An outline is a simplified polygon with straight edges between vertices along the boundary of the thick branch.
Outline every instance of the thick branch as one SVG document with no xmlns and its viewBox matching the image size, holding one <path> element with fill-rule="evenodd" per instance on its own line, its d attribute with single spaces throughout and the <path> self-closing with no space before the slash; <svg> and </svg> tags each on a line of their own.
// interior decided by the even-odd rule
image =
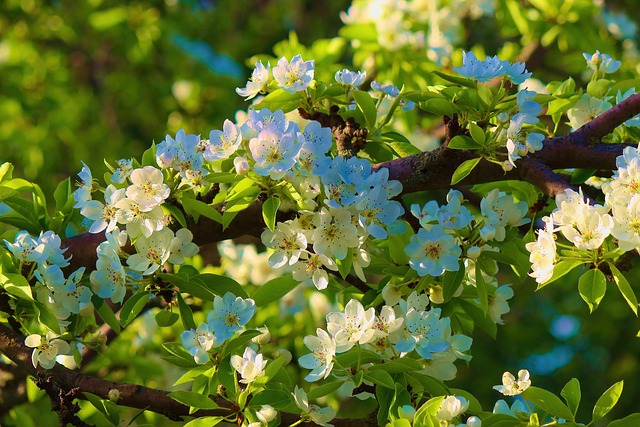
<svg viewBox="0 0 640 427">
<path fill-rule="evenodd" d="M 84 399 L 82 392 L 89 392 L 107 400 L 109 391 L 116 389 L 121 393 L 117 404 L 140 409 L 144 409 L 161 414 L 172 420 L 178 421 L 189 415 L 189 407 L 184 405 L 169 397 L 167 391 L 159 390 L 133 384 L 115 382 L 94 377 L 71 370 L 61 365 L 56 365 L 52 370 L 46 371 L 39 368 L 34 368 L 31 362 L 32 349 L 24 345 L 24 338 L 4 325 L 0 324 L 0 352 L 16 363 L 21 370 L 30 375 L 41 378 L 46 377 L 62 390 L 74 390 L 74 397 Z M 229 403 L 221 398 L 215 401 L 222 409 L 199 411 L 190 416 L 222 416 L 230 414 Z M 377 425 L 373 421 L 366 419 L 336 419 L 331 422 L 336 426 L 371 427 Z M 281 413 L 282 425 L 290 425 L 300 419 L 298 414 L 288 413 Z M 304 426 L 313 426 L 313 423 L 303 423 Z"/>
</svg>

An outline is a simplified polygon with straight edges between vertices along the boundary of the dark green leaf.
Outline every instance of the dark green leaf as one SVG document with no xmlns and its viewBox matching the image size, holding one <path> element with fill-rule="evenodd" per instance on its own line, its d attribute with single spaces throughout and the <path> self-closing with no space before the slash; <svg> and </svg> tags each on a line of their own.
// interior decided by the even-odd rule
<svg viewBox="0 0 640 427">
<path fill-rule="evenodd" d="M 163 327 L 167 327 L 172 325 L 176 323 L 180 316 L 176 313 L 164 310 L 157 313 L 155 317 L 156 322 L 158 326 Z"/>
<path fill-rule="evenodd" d="M 201 409 L 216 409 L 220 407 L 212 400 L 208 397 L 201 394 L 187 391 L 175 391 L 170 393 L 169 392 L 169 397 L 183 404 L 194 408 Z"/>
<path fill-rule="evenodd" d="M 393 378 L 387 371 L 381 370 L 371 371 L 364 374 L 364 379 L 365 379 L 378 385 L 391 389 L 395 389 L 395 382 Z"/>
<path fill-rule="evenodd" d="M 96 295 L 92 296 L 92 302 L 98 314 L 102 319 L 107 324 L 115 331 L 119 334 L 121 331 L 121 327 L 119 322 L 112 310 L 105 300 L 101 298 Z"/>
<path fill-rule="evenodd" d="M 619 271 L 613 263 L 609 263 L 610 268 L 616 284 L 621 293 L 629 305 L 636 316 L 638 315 L 638 302 L 635 294 L 628 281 L 624 275 Z"/>
<path fill-rule="evenodd" d="M 144 291 L 133 295 L 124 303 L 121 309 L 120 314 L 120 324 L 124 327 L 133 321 L 138 315 L 142 311 L 149 300 L 150 291 Z"/>
<path fill-rule="evenodd" d="M 450 140 L 446 148 L 454 149 L 471 150 L 477 150 L 482 147 L 475 141 L 471 138 L 465 135 L 457 135 Z"/>
</svg>

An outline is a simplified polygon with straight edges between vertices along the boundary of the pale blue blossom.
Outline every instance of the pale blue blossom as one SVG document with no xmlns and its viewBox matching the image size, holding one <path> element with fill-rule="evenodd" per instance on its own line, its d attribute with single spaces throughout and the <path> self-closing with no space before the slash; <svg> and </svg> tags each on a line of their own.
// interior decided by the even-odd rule
<svg viewBox="0 0 640 427">
<path fill-rule="evenodd" d="M 586 52 L 582 53 L 587 63 L 587 66 L 597 73 L 609 74 L 613 73 L 619 69 L 621 65 L 621 61 L 617 61 L 613 59 L 610 55 L 606 54 L 602 54 L 597 50 L 592 54 Z"/>
<path fill-rule="evenodd" d="M 405 252 L 410 258 L 409 265 L 421 276 L 429 275 L 434 276 L 440 276 L 446 271 L 457 271 L 459 267 L 458 259 L 463 252 L 456 242 L 453 236 L 446 234 L 442 225 L 435 225 L 429 230 L 421 228 L 416 235 L 411 236 L 410 243 L 405 247 Z"/>
<path fill-rule="evenodd" d="M 81 208 L 86 203 L 92 199 L 92 192 L 94 191 L 92 174 L 90 168 L 83 162 L 81 162 L 83 166 L 81 170 L 78 175 L 81 181 L 77 190 L 73 193 L 73 197 L 76 203 L 73 208 Z"/>
<path fill-rule="evenodd" d="M 396 343 L 396 350 L 405 353 L 414 350 L 422 357 L 430 360 L 434 358 L 433 353 L 439 353 L 450 349 L 450 344 L 444 335 L 444 331 L 448 324 L 449 318 L 440 319 L 441 310 L 438 308 L 427 311 L 418 311 L 411 308 L 405 317 L 405 325 L 407 333 L 404 338 Z"/>
<path fill-rule="evenodd" d="M 208 143 L 203 144 L 203 155 L 206 160 L 212 161 L 229 158 L 232 154 L 236 152 L 242 141 L 242 134 L 239 128 L 234 123 L 226 119 L 223 125 L 223 130 L 212 130 L 209 135 L 209 139 Z"/>
<path fill-rule="evenodd" d="M 628 98 L 635 93 L 635 87 L 632 87 L 626 91 L 625 91 L 623 95 L 619 89 L 616 95 L 616 105 Z M 625 125 L 632 127 L 636 127 L 640 128 L 640 115 L 637 115 L 632 118 L 624 122 Z"/>
<path fill-rule="evenodd" d="M 462 67 L 454 67 L 453 70 L 463 76 L 468 78 L 472 78 L 480 82 L 486 82 L 496 77 L 505 75 L 515 84 L 519 84 L 523 82 L 533 74 L 525 70 L 525 63 L 516 62 L 512 64 L 505 60 L 500 60 L 497 55 L 492 57 L 488 57 L 484 60 L 480 61 L 472 51 L 463 53 L 463 63 Z"/>
<path fill-rule="evenodd" d="M 399 95 L 400 91 L 398 87 L 391 84 L 382 84 L 376 81 L 372 81 L 371 86 L 372 90 L 379 92 L 383 95 L 387 95 L 394 98 Z"/>
<path fill-rule="evenodd" d="M 361 85 L 365 81 L 366 77 L 366 72 L 356 71 L 358 72 L 351 71 L 347 69 L 343 69 L 336 72 L 334 77 L 336 81 L 340 84 L 348 87 L 352 87 L 356 88 Z"/>
<path fill-rule="evenodd" d="M 206 323 L 202 323 L 195 330 L 193 329 L 186 331 L 181 334 L 181 340 L 182 344 L 189 352 L 197 364 L 203 364 L 210 360 L 209 351 L 213 348 L 217 346 L 217 341 L 210 326 Z"/>
<path fill-rule="evenodd" d="M 221 342 L 231 338 L 235 332 L 241 329 L 251 318 L 255 312 L 256 308 L 254 300 L 249 298 L 245 299 L 236 296 L 227 291 L 223 297 L 215 296 L 213 310 L 208 313 L 207 317 L 207 321 L 213 330 L 217 339 Z"/>
</svg>

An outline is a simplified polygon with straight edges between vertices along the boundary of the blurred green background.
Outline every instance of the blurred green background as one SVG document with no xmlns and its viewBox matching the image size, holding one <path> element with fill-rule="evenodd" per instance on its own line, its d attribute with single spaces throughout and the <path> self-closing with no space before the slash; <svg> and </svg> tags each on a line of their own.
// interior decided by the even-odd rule
<svg viewBox="0 0 640 427">
<path fill-rule="evenodd" d="M 107 170 L 102 161 L 138 156 L 154 141 L 158 143 L 181 128 L 204 135 L 248 105 L 234 91 L 244 85 L 252 70 L 245 61 L 253 55 L 272 55 L 273 45 L 295 31 L 304 46 L 320 38 L 335 37 L 343 25 L 338 14 L 349 7 L 350 1 L 251 0 L 233 1 L 195 0 L 118 1 L 112 0 L 4 0 L 0 6 L 0 162 L 8 161 L 16 165 L 15 175 L 37 182 L 48 196 L 60 181 L 79 172 L 81 159 L 91 166 L 95 177 Z M 515 292 L 511 313 L 504 317 L 506 325 L 499 328 L 497 342 L 480 332 L 474 338 L 470 367 L 460 366 L 458 378 L 450 385 L 473 391 L 487 410 L 501 396 L 490 388 L 499 383 L 503 371 L 529 368 L 534 384 L 557 393 L 571 377 L 578 377 L 584 386 L 580 419 L 586 419 L 598 396 L 614 382 L 626 377 L 625 390 L 613 414 L 621 416 L 640 409 L 640 342 L 635 337 L 640 325 L 615 289 L 610 289 L 601 307 L 591 317 L 576 290 L 577 278 L 567 278 L 565 285 L 551 286 L 536 294 L 534 281 L 529 279 L 522 284 L 511 278 Z M 498 13 L 466 24 L 460 47 L 468 49 L 480 42 L 488 54 L 502 53 L 513 60 L 522 49 L 539 44 L 555 26 L 558 34 L 532 58 L 534 76 L 546 81 L 574 76 L 578 82 L 584 77 L 583 51 L 601 50 L 627 62 L 626 73 L 637 78 L 637 30 L 632 37 L 616 37 L 613 31 L 595 27 L 591 15 L 603 7 L 593 0 L 575 0 L 566 15 L 546 16 L 540 12 L 546 1 L 523 2 L 525 28 L 508 11 L 509 0 L 497 0 Z M 170 337 L 148 334 L 145 318 L 133 325 L 134 348 L 127 347 L 127 338 L 115 342 L 107 358 L 97 360 L 92 372 L 118 380 L 142 382 L 150 386 L 170 387 L 160 379 L 167 365 L 157 358 L 159 344 Z M 378 75 L 394 78 L 396 84 L 421 82 L 416 63 L 427 59 L 414 55 L 406 66 L 396 67 L 399 57 L 409 58 L 406 51 L 381 56 L 379 46 L 370 43 L 371 51 L 353 60 L 356 64 L 364 58 L 376 58 Z M 39 402 L 44 411 L 32 420 L 29 407 L 16 408 L 0 425 L 50 425 L 55 425 L 55 414 L 48 414 L 48 401 L 44 396 Z M 274 337 L 280 328 L 295 336 L 275 307 L 263 321 L 273 328 Z M 616 11 L 625 10 L 633 23 L 640 12 L 634 0 L 607 3 Z M 298 330 L 314 328 L 299 317 Z M 635 287 L 640 279 L 637 269 L 630 283 Z M 160 424 L 160 417 L 149 416 L 147 422 Z M 566 2 L 548 1 L 560 7 Z"/>
</svg>

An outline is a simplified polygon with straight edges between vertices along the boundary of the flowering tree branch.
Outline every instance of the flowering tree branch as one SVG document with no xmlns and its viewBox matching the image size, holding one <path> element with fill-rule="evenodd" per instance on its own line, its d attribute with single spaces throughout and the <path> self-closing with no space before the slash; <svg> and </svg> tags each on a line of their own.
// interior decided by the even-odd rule
<svg viewBox="0 0 640 427">
<path fill-rule="evenodd" d="M 198 417 L 203 416 L 226 416 L 231 414 L 233 410 L 225 399 L 214 399 L 221 409 L 201 410 L 190 415 L 188 406 L 184 405 L 168 396 L 169 392 L 146 387 L 140 385 L 116 382 L 98 378 L 75 371 L 59 365 L 48 371 L 41 368 L 35 368 L 31 361 L 32 349 L 23 344 L 25 338 L 0 323 L 0 352 L 9 358 L 23 371 L 37 378 L 40 383 L 47 382 L 51 383 L 58 389 L 70 392 L 69 398 L 85 399 L 83 392 L 93 393 L 103 399 L 109 399 L 109 391 L 117 390 L 121 393 L 117 403 L 129 407 L 148 410 L 163 415 L 172 420 L 179 421 L 188 416 Z M 332 422 L 335 426 L 369 427 L 377 425 L 374 420 L 364 419 L 360 420 L 335 418 Z M 281 418 L 283 425 L 290 425 L 299 420 L 301 416 L 291 413 L 281 413 Z M 314 423 L 302 423 L 301 426 L 314 426 Z"/>
</svg>

